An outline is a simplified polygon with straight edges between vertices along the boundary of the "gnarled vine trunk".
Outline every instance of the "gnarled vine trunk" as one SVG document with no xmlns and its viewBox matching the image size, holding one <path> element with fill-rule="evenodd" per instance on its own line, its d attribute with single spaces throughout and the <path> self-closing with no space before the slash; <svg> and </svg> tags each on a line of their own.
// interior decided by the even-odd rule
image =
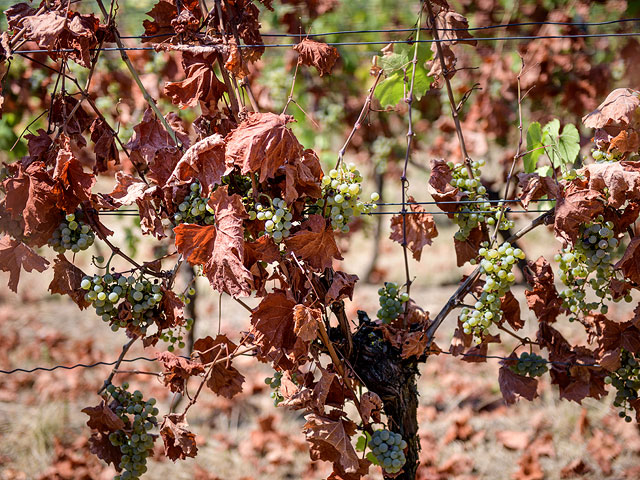
<svg viewBox="0 0 640 480">
<path fill-rule="evenodd" d="M 414 480 L 416 476 L 420 446 L 418 434 L 417 409 L 418 405 L 418 394 L 416 380 L 418 370 L 416 362 L 402 359 L 398 350 L 394 348 L 380 336 L 379 330 L 375 329 L 365 316 L 361 314 L 360 319 L 361 324 L 354 338 L 354 349 L 351 360 L 353 366 L 357 374 L 369 390 L 379 395 L 383 402 L 384 412 L 389 420 L 389 429 L 402 435 L 408 445 L 406 455 L 406 463 L 403 468 L 404 472 L 395 478 L 402 480 Z"/>
</svg>

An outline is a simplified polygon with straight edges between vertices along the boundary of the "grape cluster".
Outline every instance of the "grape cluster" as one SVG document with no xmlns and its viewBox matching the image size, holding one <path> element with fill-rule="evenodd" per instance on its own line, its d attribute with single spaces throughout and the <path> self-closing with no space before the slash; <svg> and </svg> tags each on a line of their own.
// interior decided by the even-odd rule
<svg viewBox="0 0 640 480">
<path fill-rule="evenodd" d="M 324 213 L 331 221 L 332 228 L 345 233 L 349 232 L 349 222 L 353 217 L 370 211 L 377 208 L 376 204 L 360 202 L 359 196 L 362 192 L 361 184 L 363 177 L 353 164 L 343 165 L 336 169 L 330 170 L 329 175 L 324 176 L 322 180 L 323 192 L 323 197 L 317 201 L 316 205 L 324 209 Z M 379 200 L 379 193 L 373 192 L 370 198 L 372 202 Z"/>
<path fill-rule="evenodd" d="M 273 391 L 271 393 L 271 397 L 274 402 L 274 406 L 279 406 L 277 405 L 285 399 L 281 394 L 279 390 L 280 386 L 281 386 L 282 372 L 278 371 L 275 371 L 274 376 L 265 378 L 265 384 L 269 385 Z"/>
<path fill-rule="evenodd" d="M 481 173 L 480 168 L 486 164 L 484 160 L 471 162 L 472 177 L 464 164 L 447 163 L 453 178 L 450 183 L 461 192 L 469 203 L 462 206 L 459 211 L 453 214 L 453 220 L 459 228 L 454 236 L 457 241 L 465 241 L 473 230 L 483 223 L 494 226 L 500 218 L 500 206 L 493 206 L 488 198 L 486 189 L 479 180 Z M 499 226 L 499 230 L 508 230 L 514 226 L 514 222 L 510 220 L 503 214 Z"/>
<path fill-rule="evenodd" d="M 560 279 L 567 288 L 560 292 L 564 308 L 568 309 L 574 316 L 569 320 L 574 320 L 576 315 L 580 313 L 586 314 L 598 308 L 605 315 L 608 311 L 608 307 L 604 301 L 612 299 L 608 285 L 615 275 L 613 254 L 619 243 L 613 232 L 614 224 L 609 221 L 605 222 L 603 216 L 598 216 L 594 222 L 588 222 L 581 227 L 580 236 L 573 247 L 567 247 L 554 257 L 561 269 Z M 586 300 L 586 288 L 589 284 L 600 300 L 592 302 Z M 626 300 L 631 301 L 630 295 Z"/>
<path fill-rule="evenodd" d="M 483 242 L 479 250 L 479 254 L 482 258 L 480 265 L 482 273 L 486 275 L 485 282 L 480 296 L 472 308 L 464 307 L 461 312 L 460 319 L 463 325 L 464 334 L 473 334 L 479 344 L 483 333 L 494 322 L 499 322 L 503 315 L 500 298 L 505 295 L 516 279 L 512 269 L 518 259 L 525 259 L 525 254 L 521 249 L 512 247 L 509 243 L 503 243 L 499 248 L 489 248 L 488 242 Z"/>
<path fill-rule="evenodd" d="M 160 335 L 160 339 L 169 344 L 167 348 L 168 352 L 173 352 L 175 350 L 176 346 L 181 349 L 185 348 L 186 344 L 185 344 L 182 330 L 183 326 L 180 326 L 177 331 L 171 329 L 163 331 Z M 191 330 L 193 326 L 194 320 L 193 318 L 186 318 L 184 328 L 187 332 Z"/>
<path fill-rule="evenodd" d="M 257 219 L 265 222 L 264 226 L 266 234 L 272 237 L 275 242 L 279 243 L 290 235 L 290 230 L 292 227 L 292 220 L 293 216 L 284 200 L 279 198 L 274 198 L 268 206 L 261 203 L 257 203 L 254 210 L 249 211 L 249 219 L 253 220 Z"/>
<path fill-rule="evenodd" d="M 387 472 L 392 474 L 399 472 L 406 461 L 404 450 L 407 446 L 407 442 L 403 440 L 401 435 L 384 429 L 374 431 L 371 440 L 372 452 L 379 464 Z"/>
<path fill-rule="evenodd" d="M 409 300 L 409 296 L 406 292 L 400 293 L 400 289 L 397 283 L 393 282 L 385 282 L 383 287 L 378 290 L 380 308 L 377 313 L 377 317 L 387 325 L 397 318 L 403 309 L 403 304 Z"/>
<path fill-rule="evenodd" d="M 128 384 L 124 383 L 120 388 L 110 383 L 106 390 L 114 400 L 115 409 L 112 407 L 116 414 L 125 424 L 125 428 L 109 434 L 109 439 L 112 445 L 120 448 L 122 455 L 118 469 L 123 472 L 115 476 L 113 480 L 136 480 L 147 471 L 146 463 L 153 450 L 155 436 L 148 432 L 157 425 L 157 417 L 159 410 L 155 407 L 156 401 L 153 397 L 147 401 L 143 401 L 143 394 L 137 390 L 132 393 L 128 391 Z"/>
<path fill-rule="evenodd" d="M 95 235 L 88 225 L 79 220 L 76 214 L 67 214 L 57 228 L 53 233 L 51 238 L 48 243 L 57 253 L 63 253 L 69 249 L 74 253 L 87 249 L 95 242 Z"/>
<path fill-rule="evenodd" d="M 608 152 L 597 149 L 592 150 L 592 158 L 597 162 L 612 162 L 621 160 L 622 154 L 615 152 Z"/>
<path fill-rule="evenodd" d="M 154 315 L 154 309 L 161 301 L 163 297 L 160 286 L 152 283 L 141 276 L 137 279 L 133 276 L 126 277 L 120 274 L 107 274 L 103 276 L 96 275 L 92 277 L 86 275 L 81 282 L 81 288 L 87 291 L 84 297 L 86 301 L 91 302 L 97 314 L 106 322 L 110 322 L 112 330 L 116 332 L 119 328 L 127 326 L 127 321 L 119 319 L 118 305 L 127 300 L 131 305 L 132 324 L 144 330 L 152 322 Z"/>
<path fill-rule="evenodd" d="M 619 416 L 628 422 L 632 422 L 632 417 L 627 412 L 632 409 L 631 403 L 639 398 L 640 380 L 640 361 L 636 358 L 634 354 L 622 348 L 621 353 L 621 366 L 615 371 L 610 373 L 605 379 L 605 383 L 613 386 L 616 390 L 616 395 L 613 406 L 624 409 L 619 412 Z"/>
<path fill-rule="evenodd" d="M 541 376 L 548 371 L 547 361 L 542 357 L 534 353 L 524 352 L 519 357 L 517 362 L 510 366 L 510 369 L 517 374 L 522 376 L 537 377 Z"/>
<path fill-rule="evenodd" d="M 215 222 L 214 210 L 208 203 L 208 198 L 201 197 L 201 187 L 199 182 L 195 182 L 190 185 L 190 193 L 178 206 L 178 210 L 174 215 L 174 220 L 176 224 L 185 223 L 204 225 L 211 225 Z"/>
</svg>

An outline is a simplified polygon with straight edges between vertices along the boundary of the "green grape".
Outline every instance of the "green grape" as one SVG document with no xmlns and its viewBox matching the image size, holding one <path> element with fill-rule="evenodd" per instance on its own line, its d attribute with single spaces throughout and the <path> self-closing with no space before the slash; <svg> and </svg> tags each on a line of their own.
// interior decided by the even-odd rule
<svg viewBox="0 0 640 480">
<path fill-rule="evenodd" d="M 389 324 L 398 317 L 404 308 L 404 304 L 409 300 L 409 296 L 406 292 L 400 293 L 400 289 L 396 282 L 385 282 L 384 286 L 378 290 L 380 308 L 377 313 L 377 317 L 384 323 Z"/>
<path fill-rule="evenodd" d="M 640 359 L 625 349 L 621 349 L 620 360 L 620 366 L 616 371 L 610 372 L 608 376 L 604 379 L 605 384 L 613 386 L 616 390 L 616 394 L 612 405 L 622 409 L 619 413 L 620 418 L 624 418 L 628 422 L 632 421 L 632 417 L 628 413 L 633 410 L 632 403 L 640 398 L 639 390 L 640 388 Z"/>
<path fill-rule="evenodd" d="M 400 434 L 392 432 L 386 429 L 380 429 L 373 432 L 369 445 L 378 463 L 387 473 L 391 474 L 398 473 L 406 462 L 404 451 L 407 447 L 407 443 Z"/>
<path fill-rule="evenodd" d="M 480 297 L 472 307 L 465 307 L 461 310 L 460 319 L 465 334 L 473 334 L 477 344 L 481 342 L 483 334 L 493 323 L 497 323 L 502 319 L 503 313 L 501 309 L 501 299 L 509 290 L 515 280 L 515 276 L 512 270 L 518 259 L 525 259 L 525 253 L 518 248 L 513 248 L 510 244 L 505 242 L 499 248 L 489 248 L 488 242 L 483 242 L 479 250 L 481 271 L 485 276 L 485 280 Z"/>
<path fill-rule="evenodd" d="M 58 227 L 53 233 L 47 244 L 58 253 L 63 253 L 69 249 L 74 253 L 87 249 L 95 242 L 95 235 L 88 225 L 79 220 L 81 213 L 75 214 L 71 213 L 64 216 Z"/>
<path fill-rule="evenodd" d="M 211 225 L 215 223 L 215 217 L 213 208 L 208 203 L 208 198 L 201 197 L 201 187 L 199 182 L 196 181 L 190 185 L 190 192 L 178 206 L 173 218 L 176 224 L 186 223 L 202 225 Z"/>
<path fill-rule="evenodd" d="M 473 230 L 484 223 L 491 226 L 496 224 L 500 220 L 499 230 L 508 230 L 514 226 L 514 222 L 508 219 L 504 213 L 500 219 L 501 207 L 492 205 L 488 198 L 486 188 L 480 182 L 481 173 L 480 168 L 485 164 L 484 160 L 471 162 L 472 177 L 465 164 L 448 163 L 452 176 L 451 185 L 459 190 L 465 200 L 470 201 L 461 206 L 453 215 L 453 220 L 459 228 L 454 237 L 459 241 L 465 241 Z"/>
<path fill-rule="evenodd" d="M 548 371 L 547 361 L 542 357 L 534 353 L 523 352 L 516 363 L 509 367 L 512 371 L 522 376 L 539 377 Z"/>
<path fill-rule="evenodd" d="M 573 246 L 566 247 L 554 258 L 560 268 L 560 279 L 567 288 L 559 292 L 563 302 L 563 307 L 571 313 L 569 320 L 573 321 L 581 315 L 588 315 L 591 311 L 599 309 L 602 314 L 607 313 L 608 308 L 605 302 L 613 300 L 609 283 L 616 277 L 614 253 L 620 243 L 613 232 L 614 224 L 609 221 L 605 222 L 601 215 L 592 222 L 587 222 L 581 226 L 579 237 Z M 595 302 L 587 302 L 586 295 L 588 286 L 592 288 L 599 300 Z"/>
<path fill-rule="evenodd" d="M 254 210 L 249 210 L 249 220 L 257 219 L 265 222 L 264 226 L 265 230 L 265 234 L 271 236 L 276 243 L 280 243 L 286 238 L 290 236 L 290 231 L 293 226 L 293 215 L 289 208 L 284 200 L 276 197 L 272 200 L 269 199 L 270 203 L 269 206 L 257 203 Z"/>
<path fill-rule="evenodd" d="M 144 401 L 142 393 L 138 391 L 132 393 L 128 391 L 129 386 L 125 383 L 120 388 L 111 384 L 107 386 L 106 390 L 113 399 L 112 405 L 116 404 L 115 413 L 127 428 L 110 433 L 109 440 L 113 446 L 119 446 L 122 454 L 121 461 L 116 467 L 121 473 L 115 476 L 114 480 L 138 479 L 147 469 L 146 465 L 147 459 L 152 453 L 155 436 L 146 433 L 157 425 L 156 415 L 160 412 L 155 408 L 150 409 L 146 407 L 155 404 L 155 399 Z"/>
<path fill-rule="evenodd" d="M 322 179 L 323 199 L 319 200 L 316 205 L 323 210 L 324 215 L 331 220 L 332 229 L 345 233 L 349 232 L 349 223 L 354 216 L 369 213 L 377 208 L 376 203 L 367 203 L 361 201 L 359 196 L 362 192 L 361 183 L 363 179 L 360 173 L 353 164 L 343 165 L 337 169 L 333 169 Z M 372 202 L 376 202 L 380 198 L 378 192 L 373 192 L 370 198 Z"/>
</svg>

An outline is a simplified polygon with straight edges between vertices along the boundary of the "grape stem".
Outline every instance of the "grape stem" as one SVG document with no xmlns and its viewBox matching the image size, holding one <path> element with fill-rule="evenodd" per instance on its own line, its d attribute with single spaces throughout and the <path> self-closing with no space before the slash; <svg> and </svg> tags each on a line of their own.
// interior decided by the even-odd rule
<svg viewBox="0 0 640 480">
<path fill-rule="evenodd" d="M 102 386 L 98 391 L 98 395 L 100 395 L 112 381 L 114 377 L 118 370 L 118 368 L 122 362 L 126 354 L 129 350 L 135 341 L 140 337 L 134 336 L 131 340 L 124 345 L 120 354 L 110 374 L 104 382 Z"/>
</svg>

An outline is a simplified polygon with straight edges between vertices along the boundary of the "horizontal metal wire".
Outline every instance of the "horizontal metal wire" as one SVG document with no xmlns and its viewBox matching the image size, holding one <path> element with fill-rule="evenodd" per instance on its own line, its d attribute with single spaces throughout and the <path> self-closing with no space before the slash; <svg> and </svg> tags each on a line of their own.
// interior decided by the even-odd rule
<svg viewBox="0 0 640 480">
<path fill-rule="evenodd" d="M 521 36 L 501 37 L 480 37 L 472 39 L 479 41 L 510 41 L 521 40 L 554 39 L 589 38 L 630 37 L 640 36 L 640 32 L 631 32 L 629 33 L 587 34 L 565 35 Z M 429 40 L 418 40 L 414 41 L 408 40 L 374 41 L 364 42 L 326 42 L 327 45 L 338 46 L 377 45 L 425 43 L 426 44 L 451 42 L 451 40 L 443 39 L 431 39 Z M 11 53 L 20 54 L 47 53 L 71 53 L 77 51 L 74 49 L 28 49 L 24 50 L 17 50 Z M 105 47 L 98 49 L 90 49 L 90 51 L 100 51 L 104 52 L 115 51 L 156 51 L 154 47 L 140 47 Z M 297 45 L 297 43 L 288 43 L 286 44 L 260 44 L 238 45 L 238 48 L 290 48 Z"/>
<path fill-rule="evenodd" d="M 478 31 L 526 26 L 542 26 L 547 25 L 570 26 L 581 27 L 600 26 L 640 21 L 640 18 L 630 18 L 599 22 L 556 22 L 552 21 L 532 22 L 524 22 L 492 25 L 479 27 L 459 28 L 436 28 L 436 30 L 441 32 L 454 31 Z M 310 38 L 327 36 L 360 34 L 381 33 L 398 33 L 415 32 L 417 28 L 391 28 L 387 29 L 349 30 L 323 32 L 321 33 L 261 33 L 261 37 L 293 37 Z M 121 36 L 122 39 L 140 39 L 144 40 L 169 36 L 173 34 L 164 34 L 129 36 Z M 432 31 L 432 29 L 427 27 L 419 29 L 422 31 Z"/>
<path fill-rule="evenodd" d="M 422 215 L 426 214 L 433 215 L 468 214 L 496 213 L 496 210 L 463 210 L 451 212 L 437 211 L 414 211 L 408 210 L 404 212 L 400 211 L 389 212 L 387 211 L 361 213 L 364 215 L 396 215 L 407 214 Z M 540 213 L 549 212 L 549 209 L 516 210 L 512 210 L 506 207 L 505 213 Z M 408 203 L 405 205 L 412 205 Z"/>
<path fill-rule="evenodd" d="M 17 368 L 10 370 L 4 370 L 0 369 L 0 374 L 4 374 L 9 375 L 19 373 L 33 373 L 42 371 L 51 372 L 59 369 L 68 370 L 72 370 L 78 368 L 83 368 L 88 369 L 100 366 L 112 366 L 120 362 L 116 361 L 109 362 L 97 362 L 90 364 L 79 363 L 74 365 L 57 365 L 50 367 L 36 367 L 29 369 L 21 368 Z M 597 368 L 603 368 L 597 364 L 590 364 L 550 361 L 545 359 L 544 363 L 553 365 L 570 366 L 579 366 Z M 503 360 L 514 360 L 507 357 L 496 355 L 484 355 L 469 353 L 463 353 L 458 356 Z M 135 358 L 121 360 L 121 363 L 129 363 L 137 361 L 157 362 L 157 358 L 144 357 L 140 356 Z M 450 352 L 442 351 L 441 354 L 454 355 Z M 180 356 L 181 358 L 190 359 L 188 356 Z M 131 374 L 136 372 L 127 372 Z"/>
</svg>

